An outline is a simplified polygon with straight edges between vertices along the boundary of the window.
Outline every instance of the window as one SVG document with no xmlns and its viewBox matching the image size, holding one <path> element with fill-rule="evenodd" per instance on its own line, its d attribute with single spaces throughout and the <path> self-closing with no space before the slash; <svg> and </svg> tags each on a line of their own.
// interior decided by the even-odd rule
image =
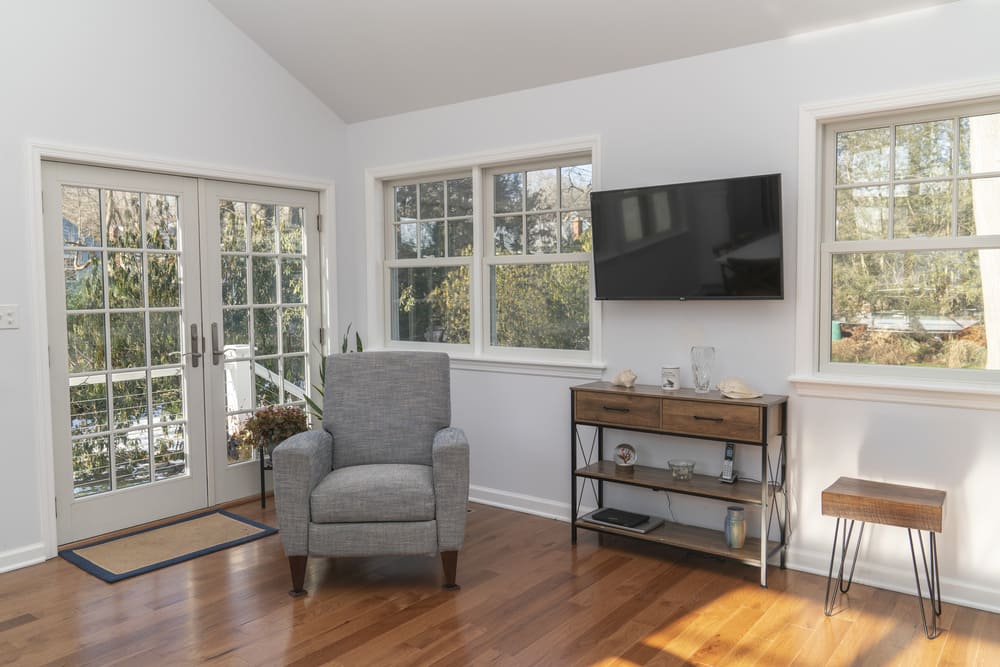
<svg viewBox="0 0 1000 667">
<path fill-rule="evenodd" d="M 589 311 L 590 297 L 590 263 L 592 244 L 589 196 L 592 182 L 592 169 L 588 158 L 586 162 L 572 161 L 514 169 L 506 168 L 491 170 L 488 174 L 488 201 L 492 226 L 492 246 L 487 260 L 490 313 L 490 345 L 497 347 L 536 348 L 562 350 L 588 350 L 590 341 Z"/>
<path fill-rule="evenodd" d="M 594 182 L 590 152 L 505 164 L 472 164 L 463 169 L 432 175 L 383 180 L 385 259 L 385 337 L 388 346 L 443 349 L 478 356 L 509 356 L 591 361 L 593 318 L 590 194 Z"/>
<path fill-rule="evenodd" d="M 984 373 L 1000 368 L 1000 102 L 886 115 L 826 125 L 824 132 L 823 175 L 822 289 L 820 365 L 822 370 L 960 379 L 985 379 Z"/>
</svg>

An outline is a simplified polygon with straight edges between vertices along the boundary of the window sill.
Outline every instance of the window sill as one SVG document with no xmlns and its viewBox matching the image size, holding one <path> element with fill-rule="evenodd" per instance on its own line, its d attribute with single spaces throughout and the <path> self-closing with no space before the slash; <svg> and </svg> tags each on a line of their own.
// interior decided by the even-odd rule
<svg viewBox="0 0 1000 667">
<path fill-rule="evenodd" d="M 794 375 L 788 378 L 799 396 L 920 405 L 942 407 L 987 410 L 1000 410 L 1000 387 L 994 384 L 976 383 L 961 384 L 953 383 L 908 381 L 889 379 L 877 379 L 828 375 Z"/>
<path fill-rule="evenodd" d="M 575 361 L 550 361 L 534 359 L 514 359 L 491 357 L 476 357 L 451 354 L 451 368 L 455 370 L 502 373 L 555 377 L 571 379 L 600 380 L 607 365 L 602 363 Z"/>
</svg>

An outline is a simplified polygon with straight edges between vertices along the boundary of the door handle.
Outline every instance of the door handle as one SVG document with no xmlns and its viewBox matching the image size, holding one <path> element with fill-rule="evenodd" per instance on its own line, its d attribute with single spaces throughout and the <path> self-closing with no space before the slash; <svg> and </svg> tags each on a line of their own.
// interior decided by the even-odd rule
<svg viewBox="0 0 1000 667">
<path fill-rule="evenodd" d="M 192 364 L 192 368 L 198 368 L 200 360 L 203 355 L 199 350 L 199 345 L 198 324 L 191 324 L 190 330 L 191 332 L 191 346 L 192 350 L 191 354 Z"/>
<path fill-rule="evenodd" d="M 219 340 L 218 323 L 214 322 L 211 325 L 212 355 L 212 359 L 213 365 L 219 365 L 220 361 L 224 354 L 219 345 Z"/>
</svg>

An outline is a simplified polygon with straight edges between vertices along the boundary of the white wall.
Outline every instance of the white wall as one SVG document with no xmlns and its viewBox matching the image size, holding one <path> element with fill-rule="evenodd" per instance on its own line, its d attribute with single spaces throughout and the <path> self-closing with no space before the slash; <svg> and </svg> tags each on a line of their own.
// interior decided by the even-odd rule
<svg viewBox="0 0 1000 667">
<path fill-rule="evenodd" d="M 21 329 L 0 332 L 0 425 L 0 461 L 0 571 L 41 557 L 41 516 L 52 506 L 40 507 L 40 489 L 36 471 L 42 438 L 37 419 L 48 420 L 49 415 L 38 415 L 36 370 L 46 368 L 45 343 L 33 323 L 44 304 L 32 303 L 32 190 L 28 140 L 260 173 L 267 172 L 333 183 L 344 163 L 344 125 L 335 115 L 204 0 L 93 0 L 84 3 L 71 0 L 6 0 L 0 10 L 0 201 L 5 202 L 0 227 L 0 303 L 20 305 Z"/>
<path fill-rule="evenodd" d="M 796 227 L 815 223 L 797 219 L 798 113 L 802 105 L 997 76 L 1000 52 L 994 29 L 1000 22 L 1000 3 L 968 0 L 930 10 L 674 62 L 353 125 L 347 129 L 349 169 L 341 194 L 348 200 L 338 232 L 341 283 L 364 281 L 363 169 L 593 135 L 601 137 L 603 187 L 610 188 L 773 172 L 783 174 L 787 298 L 781 302 L 711 303 L 605 303 L 604 342 L 609 377 L 624 366 L 637 370 L 640 382 L 656 383 L 660 363 L 675 362 L 685 369 L 684 384 L 691 385 L 687 350 L 694 344 L 714 344 L 718 352 L 716 378 L 738 374 L 768 393 L 790 393 L 794 359 Z M 943 488 L 949 493 L 941 545 L 941 568 L 945 597 L 1000 610 L 1000 543 L 992 491 L 1000 456 L 995 440 L 997 412 L 793 397 L 790 466 L 794 520 L 792 564 L 805 570 L 825 567 L 834 522 L 820 515 L 819 492 L 842 474 Z M 569 379 L 458 371 L 454 372 L 454 421 L 471 433 L 474 496 L 533 510 L 566 516 L 569 496 Z M 905 533 L 885 527 L 864 547 L 862 578 L 912 591 Z M 639 445 L 640 461 L 663 462 L 672 452 L 690 454 L 719 469 L 722 450 L 675 440 L 628 437 Z M 678 515 L 695 522 L 721 526 L 722 513 L 680 497 L 673 506 Z M 365 296 L 361 291 L 340 293 L 344 321 L 365 322 Z M 638 505 L 663 512 L 663 497 L 647 494 L 632 499 Z M 739 452 L 736 468 L 751 466 L 747 453 Z"/>
</svg>

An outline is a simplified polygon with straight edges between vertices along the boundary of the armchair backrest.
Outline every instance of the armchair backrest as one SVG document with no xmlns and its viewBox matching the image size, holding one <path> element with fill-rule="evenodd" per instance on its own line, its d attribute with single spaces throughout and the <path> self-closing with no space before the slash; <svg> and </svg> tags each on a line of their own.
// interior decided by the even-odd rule
<svg viewBox="0 0 1000 667">
<path fill-rule="evenodd" d="M 433 437 L 437 431 L 450 425 L 450 362 L 447 354 L 432 352 L 365 352 L 331 355 L 326 359 L 323 423 L 325 429 L 333 435 L 333 468 L 365 464 L 402 463 L 431 465 Z"/>
</svg>

